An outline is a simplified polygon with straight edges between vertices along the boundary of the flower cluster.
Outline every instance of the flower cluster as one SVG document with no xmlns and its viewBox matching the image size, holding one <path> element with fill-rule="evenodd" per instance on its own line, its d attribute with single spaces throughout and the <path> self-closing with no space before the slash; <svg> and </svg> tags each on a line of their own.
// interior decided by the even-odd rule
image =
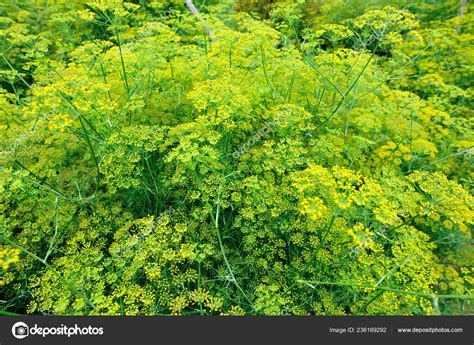
<svg viewBox="0 0 474 345">
<path fill-rule="evenodd" d="M 258 0 L 200 1 L 202 17 L 198 20 L 179 0 L 129 2 L 120 0 L 58 1 L 39 8 L 30 0 L 5 4 L 7 17 L 1 17 L 0 113 L 0 256 L 2 295 L 0 306 L 7 311 L 69 315 L 310 315 L 415 315 L 464 313 L 472 291 L 473 168 L 472 99 L 471 4 L 461 17 L 455 11 L 459 1 L 433 2 L 404 0 L 397 8 L 389 0 L 359 1 L 266 1 Z"/>
</svg>

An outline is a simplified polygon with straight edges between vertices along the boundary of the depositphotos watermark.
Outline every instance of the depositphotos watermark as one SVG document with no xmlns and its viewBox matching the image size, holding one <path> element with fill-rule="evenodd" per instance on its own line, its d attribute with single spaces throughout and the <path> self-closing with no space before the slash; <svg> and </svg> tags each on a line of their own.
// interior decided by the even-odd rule
<svg viewBox="0 0 474 345">
<path fill-rule="evenodd" d="M 95 336 L 104 334 L 103 327 L 94 327 L 90 326 L 86 327 L 81 327 L 76 324 L 72 327 L 67 326 L 63 324 L 59 326 L 55 327 L 41 327 L 36 324 L 35 323 L 33 327 L 29 327 L 26 323 L 22 322 L 16 322 L 12 327 L 12 333 L 14 337 L 18 339 L 22 339 L 31 336 L 36 336 L 36 335 L 44 337 L 52 335 L 65 336 L 69 337 L 74 336 L 78 336 L 91 335 Z"/>
<path fill-rule="evenodd" d="M 251 147 L 261 140 L 267 137 L 275 128 L 279 126 L 280 122 L 282 119 L 282 114 L 280 114 L 271 121 L 265 123 L 265 126 L 258 130 L 256 134 L 249 139 L 245 144 L 238 148 L 235 148 L 232 155 L 234 159 L 237 159 L 245 153 L 249 151 Z"/>
</svg>

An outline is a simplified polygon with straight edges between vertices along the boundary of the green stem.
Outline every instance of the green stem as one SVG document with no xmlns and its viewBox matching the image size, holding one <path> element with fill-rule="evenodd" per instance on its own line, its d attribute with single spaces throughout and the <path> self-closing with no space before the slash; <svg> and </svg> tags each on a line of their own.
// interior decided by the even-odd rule
<svg viewBox="0 0 474 345">
<path fill-rule="evenodd" d="M 117 42 L 119 50 L 121 62 L 122 71 L 124 76 L 124 80 L 127 92 L 127 94 L 128 94 L 130 90 L 128 81 L 127 76 L 125 65 L 124 61 L 123 56 L 122 48 L 120 39 L 119 34 L 116 28 L 114 29 L 117 40 Z"/>
<path fill-rule="evenodd" d="M 266 66 L 265 59 L 265 55 L 263 50 L 263 46 L 260 46 L 261 56 L 261 60 L 265 78 L 267 85 L 270 89 L 272 94 L 272 99 L 274 103 L 276 103 L 275 98 L 275 90 L 273 84 L 270 79 L 269 76 Z"/>
<path fill-rule="evenodd" d="M 14 312 L 9 312 L 4 310 L 0 310 L 0 315 L 7 316 L 20 316 L 23 314 L 12 313 Z"/>
<path fill-rule="evenodd" d="M 252 302 L 248 297 L 240 285 L 235 277 L 231 266 L 227 258 L 219 228 L 219 223 L 220 201 L 220 196 L 222 185 L 220 185 L 219 188 L 216 214 L 214 219 L 217 236 L 221 253 L 229 274 L 231 278 L 231 280 L 242 295 L 247 301 L 253 309 L 255 309 Z M 212 210 L 211 213 L 212 215 Z"/>
</svg>

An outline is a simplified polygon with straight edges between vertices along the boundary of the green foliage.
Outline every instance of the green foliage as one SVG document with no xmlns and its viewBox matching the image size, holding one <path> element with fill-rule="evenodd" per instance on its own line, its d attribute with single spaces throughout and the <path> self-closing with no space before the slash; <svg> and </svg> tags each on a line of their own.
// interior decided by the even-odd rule
<svg viewBox="0 0 474 345">
<path fill-rule="evenodd" d="M 454 2 L 444 6 L 439 2 L 349 1 L 195 1 L 202 13 L 199 20 L 179 1 L 126 2 L 122 1 L 58 2 L 37 9 L 38 1 L 23 0 L 1 6 L 1 134 L 0 231 L 1 307 L 8 312 L 71 315 L 288 315 L 406 315 L 463 314 L 472 312 L 472 229 L 474 220 L 472 189 L 472 69 L 470 4 L 459 17 Z M 209 38 L 204 25 L 213 33 Z"/>
</svg>

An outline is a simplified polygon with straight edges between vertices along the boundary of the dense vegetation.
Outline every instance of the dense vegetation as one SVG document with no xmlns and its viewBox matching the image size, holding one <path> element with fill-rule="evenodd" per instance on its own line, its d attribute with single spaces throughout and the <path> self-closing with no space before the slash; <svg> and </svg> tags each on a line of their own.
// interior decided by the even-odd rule
<svg viewBox="0 0 474 345">
<path fill-rule="evenodd" d="M 201 14 L 195 17 L 181 1 L 61 0 L 5 0 L 0 5 L 0 130 L 1 134 L 0 227 L 1 313 L 111 315 L 199 314 L 204 315 L 350 315 L 412 315 L 472 313 L 473 251 L 471 240 L 474 215 L 472 151 L 474 140 L 472 128 L 474 67 L 472 6 L 464 1 L 403 0 L 194 1 Z"/>
</svg>

